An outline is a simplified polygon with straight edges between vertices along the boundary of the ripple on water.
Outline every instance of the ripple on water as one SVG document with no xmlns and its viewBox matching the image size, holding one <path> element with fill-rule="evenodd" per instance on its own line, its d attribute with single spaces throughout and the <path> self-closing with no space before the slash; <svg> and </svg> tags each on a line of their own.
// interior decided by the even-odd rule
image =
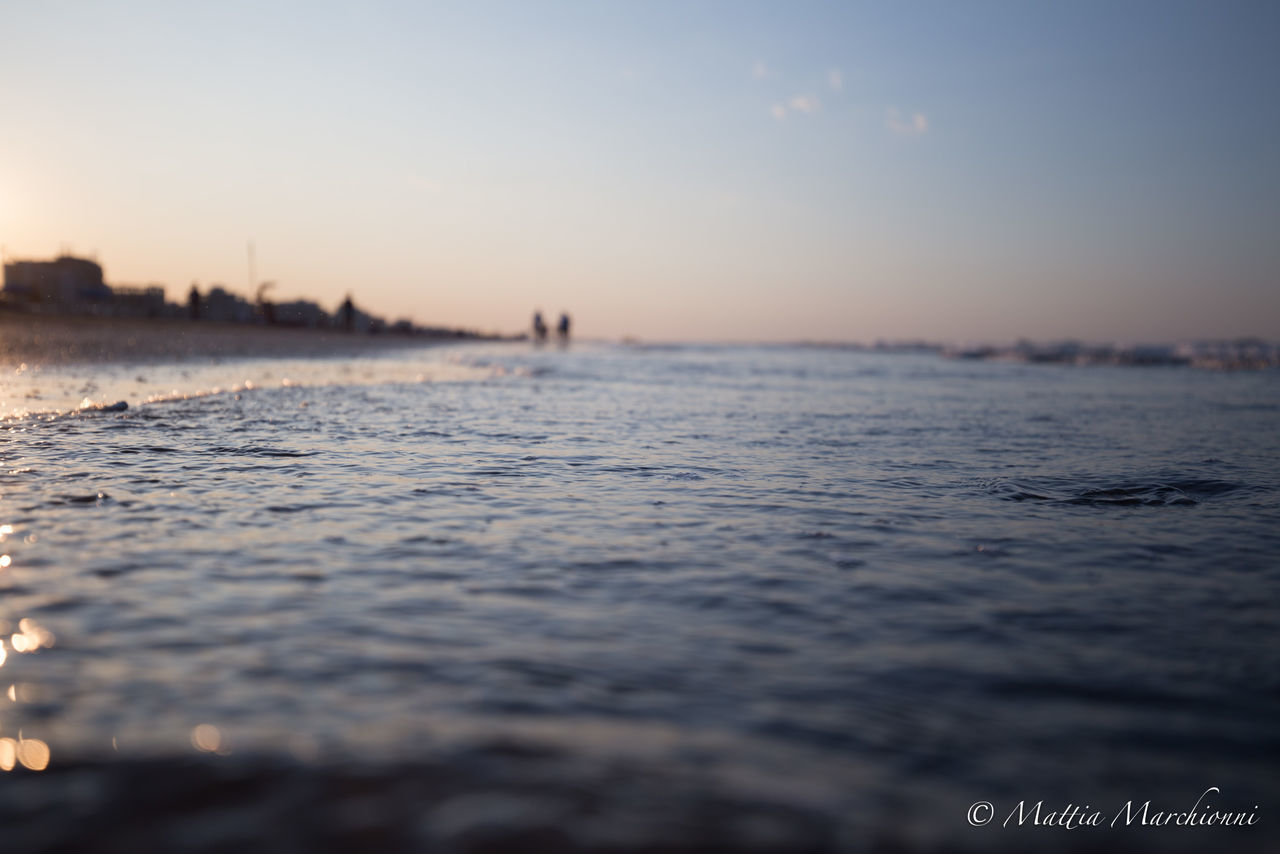
<svg viewBox="0 0 1280 854">
<path fill-rule="evenodd" d="M 1245 485 L 1226 481 L 1190 478 L 1152 481 L 1129 479 L 1102 485 L 1095 479 L 1075 482 L 1061 478 L 1046 478 L 1022 480 L 1000 478 L 985 482 L 986 491 L 1008 501 L 1034 501 L 1067 506 L 1128 507 L 1193 506 L 1228 495 L 1257 491 Z"/>
<path fill-rule="evenodd" d="M 848 828 L 897 804 L 907 825 L 954 838 L 956 810 L 937 809 L 928 792 L 963 801 L 1037 782 L 1036 797 L 1179 797 L 1188 772 L 1207 767 L 1191 744 L 1223 746 L 1211 769 L 1274 795 L 1276 634 L 1277 442 L 1271 411 L 1204 406 L 1206 399 L 1266 396 L 1264 380 L 1239 377 L 1239 392 L 1182 373 L 1175 393 L 1157 393 L 1127 372 L 1037 371 L 805 348 L 517 349 L 488 349 L 483 379 L 265 389 L 22 424 L 3 447 L 2 532 L 0 735 L 42 740 L 52 748 L 46 804 L 69 804 L 100 820 L 83 826 L 123 833 L 148 819 L 129 787 L 142 786 L 163 814 L 250 835 L 280 825 L 303 803 L 335 827 L 390 828 L 449 846 L 461 839 L 547 840 L 545 823 L 583 847 L 610 838 L 698 848 L 743 838 L 780 850 L 862 849 Z M 19 655 L 11 641 L 22 618 L 47 629 L 59 643 Z M 31 798 L 0 798 L 0 819 L 30 817 Z M 1224 720 L 1249 748 L 1209 738 Z M 64 805 L 33 824 L 70 827 Z M 1048 375 L 1054 394 L 1028 399 Z M 504 751 L 472 748 L 500 736 Z M 1106 745 L 1105 760 L 1079 746 Z M 1132 735 L 1161 731 L 1150 746 Z"/>
</svg>

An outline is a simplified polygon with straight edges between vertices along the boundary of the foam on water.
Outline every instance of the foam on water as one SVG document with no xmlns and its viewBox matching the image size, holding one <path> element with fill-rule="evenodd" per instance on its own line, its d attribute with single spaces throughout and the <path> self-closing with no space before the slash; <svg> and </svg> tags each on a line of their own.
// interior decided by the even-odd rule
<svg viewBox="0 0 1280 854">
<path fill-rule="evenodd" d="M 103 411 L 122 402 L 131 407 L 277 387 L 304 386 L 355 386 L 391 383 L 477 381 L 508 369 L 502 365 L 466 357 L 452 347 L 442 356 L 428 348 L 424 350 L 391 350 L 355 358 L 246 359 L 193 359 L 172 364 L 123 363 L 102 365 L 74 363 L 46 366 L 24 363 L 6 370 L 0 382 L 0 419 L 18 421 L 36 416 L 50 417 L 78 411 Z"/>
</svg>

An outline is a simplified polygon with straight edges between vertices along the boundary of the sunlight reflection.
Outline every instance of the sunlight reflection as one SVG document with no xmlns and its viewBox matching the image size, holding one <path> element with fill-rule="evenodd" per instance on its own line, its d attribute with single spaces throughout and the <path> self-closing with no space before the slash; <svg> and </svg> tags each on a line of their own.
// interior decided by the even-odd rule
<svg viewBox="0 0 1280 854">
<path fill-rule="evenodd" d="M 34 771 L 41 771 L 48 767 L 50 756 L 50 749 L 46 743 L 38 739 L 20 739 L 17 745 L 17 759 L 24 767 Z"/>
<path fill-rule="evenodd" d="M 16 740 L 8 737 L 0 738 L 0 769 L 7 772 L 12 770 L 19 764 L 32 771 L 43 771 L 48 767 L 51 756 L 50 747 L 43 740 L 26 738 L 20 734 Z"/>
<path fill-rule="evenodd" d="M 338 376 L 342 385 L 371 383 L 477 381 L 508 374 L 509 370 L 473 355 L 434 350 L 429 354 L 410 351 L 403 360 L 379 362 L 372 368 L 356 372 L 349 363 L 334 364 L 334 360 L 288 362 L 278 381 L 271 372 L 261 371 L 252 378 L 227 374 L 227 368 L 217 366 L 196 370 L 183 368 L 179 375 L 146 377 L 120 373 L 116 376 L 94 374 L 95 379 L 107 381 L 107 385 L 88 388 L 77 380 L 89 378 L 78 371 L 59 375 L 60 389 L 35 388 L 36 377 L 28 374 L 16 378 L 12 387 L 0 388 L 0 422 L 11 417 L 34 417 L 40 420 L 53 420 L 71 411 L 96 410 L 117 401 L 128 401 L 129 406 L 165 404 L 227 393 L 237 401 L 240 393 L 278 386 L 294 388 L 331 385 Z M 41 400 L 41 407 L 32 410 L 29 400 Z M 423 357 L 432 360 L 424 364 Z"/>
<path fill-rule="evenodd" d="M 33 652 L 43 647 L 48 648 L 53 646 L 56 639 L 54 634 L 28 618 L 24 618 L 19 621 L 19 632 L 12 635 L 10 642 L 14 651 L 21 653 Z"/>
<path fill-rule="evenodd" d="M 205 752 L 217 752 L 222 744 L 222 737 L 218 728 L 210 724 L 200 724 L 193 728 L 191 735 L 191 743 L 198 750 Z"/>
</svg>

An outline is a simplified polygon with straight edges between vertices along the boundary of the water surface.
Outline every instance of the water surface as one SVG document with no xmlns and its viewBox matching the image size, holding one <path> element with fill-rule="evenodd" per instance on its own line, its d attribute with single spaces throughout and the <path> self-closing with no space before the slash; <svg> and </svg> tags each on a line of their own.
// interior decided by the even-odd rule
<svg viewBox="0 0 1280 854">
<path fill-rule="evenodd" d="M 232 829 L 188 804 L 157 800 L 182 844 L 215 845 L 228 833 L 260 833 L 299 805 L 351 805 L 347 773 L 372 785 L 365 822 L 390 843 L 539 839 L 560 849 L 678 843 L 838 850 L 878 843 L 973 850 L 1077 845 L 1080 838 L 968 825 L 968 804 L 991 800 L 1002 817 L 1019 799 L 1091 803 L 1110 814 L 1132 797 L 1186 810 L 1209 785 L 1221 787 L 1220 807 L 1258 811 L 1262 829 L 1163 829 L 1124 842 L 1157 850 L 1276 843 L 1279 737 L 1280 378 L 1277 373 L 976 363 L 810 347 L 571 347 L 470 344 L 344 360 L 66 368 L 12 375 L 1 391 L 19 409 L 0 433 L 1 619 L 7 656 L 0 671 L 0 736 L 48 745 L 49 769 L 0 781 L 22 807 L 32 841 L 59 837 L 58 810 L 149 814 L 114 786 L 176 774 L 204 793 L 227 774 L 258 816 Z M 126 412 L 75 411 L 82 402 L 129 401 Z M 59 769 L 82 769 L 75 785 L 57 783 Z"/>
</svg>

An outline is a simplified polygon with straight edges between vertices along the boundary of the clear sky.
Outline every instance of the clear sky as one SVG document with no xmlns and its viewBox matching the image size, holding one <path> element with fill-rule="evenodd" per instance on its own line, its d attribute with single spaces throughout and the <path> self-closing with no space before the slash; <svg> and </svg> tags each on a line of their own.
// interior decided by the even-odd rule
<svg viewBox="0 0 1280 854">
<path fill-rule="evenodd" d="M 255 242 L 258 278 L 278 281 L 276 298 L 310 297 L 332 307 L 350 290 L 359 304 L 388 317 L 491 330 L 523 330 L 533 309 L 571 312 L 582 335 L 652 339 L 1009 340 L 1018 337 L 1142 341 L 1280 333 L 1280 2 L 801 2 L 581 2 L 79 2 L 7 0 L 0 9 L 0 243 L 9 259 L 95 252 L 112 284 L 162 283 L 179 300 L 193 280 L 248 292 L 246 243 Z"/>
</svg>

